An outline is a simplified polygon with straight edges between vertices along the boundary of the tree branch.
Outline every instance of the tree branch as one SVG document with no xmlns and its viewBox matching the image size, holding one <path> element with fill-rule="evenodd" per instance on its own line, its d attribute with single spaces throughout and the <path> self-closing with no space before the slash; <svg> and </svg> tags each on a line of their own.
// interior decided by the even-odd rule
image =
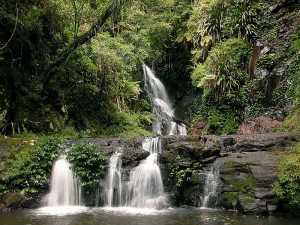
<svg viewBox="0 0 300 225">
<path fill-rule="evenodd" d="M 18 21 L 18 11 L 17 2 L 16 5 L 16 19 L 14 28 L 12 33 L 9 39 L 3 46 L 3 47 L 0 48 L 0 51 L 4 49 L 9 43 L 12 39 L 16 30 L 17 25 Z"/>
<path fill-rule="evenodd" d="M 121 7 L 128 1 L 122 0 L 114 0 L 113 2 L 98 19 L 95 24 L 91 27 L 91 29 L 74 40 L 69 46 L 65 48 L 62 52 L 57 58 L 58 59 L 47 68 L 44 73 L 45 77 L 43 81 L 43 89 L 45 89 L 53 78 L 54 78 L 59 69 L 60 66 L 66 61 L 67 57 L 79 47 L 87 42 L 92 38 L 97 35 L 97 34 L 103 26 L 110 16 L 111 16 L 121 9 Z"/>
</svg>

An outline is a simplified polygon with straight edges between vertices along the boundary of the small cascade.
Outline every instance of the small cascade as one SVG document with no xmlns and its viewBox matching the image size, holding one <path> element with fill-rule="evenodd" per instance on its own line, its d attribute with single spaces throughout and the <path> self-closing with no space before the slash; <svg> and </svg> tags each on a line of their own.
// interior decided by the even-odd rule
<svg viewBox="0 0 300 225">
<path fill-rule="evenodd" d="M 186 127 L 184 123 L 179 124 L 174 121 L 174 110 L 165 88 L 161 81 L 157 78 L 155 76 L 152 70 L 147 66 L 143 63 L 144 77 L 144 87 L 147 92 L 152 104 L 152 113 L 156 116 L 153 120 L 152 129 L 153 132 L 160 135 L 186 135 Z"/>
<path fill-rule="evenodd" d="M 205 208 L 215 208 L 217 203 L 218 197 L 218 195 L 217 188 L 220 181 L 219 174 L 219 169 L 213 165 L 210 171 L 207 175 L 207 177 L 205 183 L 203 200 L 203 204 L 202 207 Z"/>
<path fill-rule="evenodd" d="M 164 194 L 163 185 L 160 169 L 158 163 L 158 155 L 161 151 L 161 143 L 159 137 L 153 138 L 146 138 L 143 143 L 143 149 L 150 152 L 150 155 L 146 159 L 141 161 L 139 165 L 130 172 L 130 179 L 128 183 L 127 182 L 126 200 L 125 204 L 126 206 L 142 208 L 164 208 L 167 204 L 167 200 Z"/>
<path fill-rule="evenodd" d="M 115 206 L 119 206 L 121 205 L 122 195 L 122 179 L 121 175 L 122 161 L 121 157 L 122 153 L 122 148 L 120 148 L 110 157 L 109 164 L 109 169 L 107 177 L 108 189 L 106 189 L 105 194 L 106 198 L 105 201 L 105 205 L 109 206 L 110 207 Z"/>
<path fill-rule="evenodd" d="M 71 165 L 66 159 L 66 156 L 62 155 L 56 161 L 53 166 L 51 177 L 50 188 L 50 193 L 46 197 L 46 205 L 51 207 L 60 206 L 71 206 L 80 205 L 82 200 L 81 199 L 81 187 L 72 170 L 70 169 Z"/>
</svg>

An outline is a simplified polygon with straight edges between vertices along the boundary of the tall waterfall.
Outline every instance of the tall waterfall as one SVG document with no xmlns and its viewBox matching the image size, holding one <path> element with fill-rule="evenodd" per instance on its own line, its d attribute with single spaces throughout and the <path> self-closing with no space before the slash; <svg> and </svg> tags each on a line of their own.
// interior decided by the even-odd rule
<svg viewBox="0 0 300 225">
<path fill-rule="evenodd" d="M 46 206 L 72 206 L 81 204 L 81 188 L 78 181 L 75 177 L 75 175 L 70 168 L 71 164 L 66 160 L 66 156 L 62 155 L 56 161 L 53 166 L 51 177 L 50 188 L 50 193 L 46 197 Z"/>
<path fill-rule="evenodd" d="M 117 150 L 110 158 L 109 169 L 106 182 L 107 186 L 105 193 L 105 204 L 108 206 L 125 206 L 143 208 L 164 208 L 167 204 L 167 199 L 164 193 L 164 191 L 162 179 L 158 161 L 158 154 L 162 152 L 160 136 L 153 138 L 145 138 L 142 144 L 142 148 L 151 154 L 146 159 L 141 161 L 139 165 L 131 170 L 128 182 L 122 184 L 121 163 L 121 152 Z M 143 64 L 144 76 L 144 85 L 152 104 L 152 112 L 155 116 L 153 123 L 152 130 L 155 134 L 162 135 L 186 135 L 186 127 L 183 123 L 179 124 L 174 121 L 174 111 L 171 105 L 171 102 L 168 96 L 165 88 L 161 81 L 156 77 L 149 67 Z"/>
<path fill-rule="evenodd" d="M 204 192 L 202 208 L 215 208 L 217 203 L 218 198 L 218 194 L 217 189 L 219 182 L 220 178 L 219 177 L 219 168 L 213 164 L 210 171 L 207 175 L 206 182 L 205 180 Z"/>
<path fill-rule="evenodd" d="M 161 81 L 155 77 L 154 72 L 147 66 L 143 63 L 144 77 L 144 87 L 147 92 L 152 104 L 152 112 L 155 116 L 152 126 L 152 131 L 157 134 L 162 135 L 186 135 L 186 127 L 184 123 L 179 124 L 174 121 L 174 110 L 165 88 Z"/>
</svg>

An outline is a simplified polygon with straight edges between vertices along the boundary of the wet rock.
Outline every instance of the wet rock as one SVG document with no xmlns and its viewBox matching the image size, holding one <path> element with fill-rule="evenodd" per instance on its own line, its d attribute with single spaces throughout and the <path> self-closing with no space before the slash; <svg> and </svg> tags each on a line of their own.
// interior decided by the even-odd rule
<svg viewBox="0 0 300 225">
<path fill-rule="evenodd" d="M 2 197 L 2 201 L 5 205 L 7 208 L 11 208 L 16 209 L 21 208 L 23 204 L 27 201 L 28 201 L 28 198 L 22 194 L 21 193 L 11 192 L 7 192 L 9 193 L 5 193 Z"/>
<path fill-rule="evenodd" d="M 262 213 L 267 213 L 267 205 L 266 200 L 257 199 L 242 195 L 240 196 L 239 197 L 236 205 L 236 209 L 240 212 L 245 213 L 253 213 L 257 212 Z"/>
<path fill-rule="evenodd" d="M 269 199 L 275 197 L 275 195 L 273 191 L 271 190 L 273 189 L 267 188 L 254 188 L 254 194 L 255 198 L 262 199 Z"/>
<path fill-rule="evenodd" d="M 149 152 L 144 150 L 140 148 L 133 148 L 135 149 L 129 148 L 125 148 L 123 152 L 121 157 L 122 161 L 122 165 L 126 167 L 126 166 L 130 166 L 134 167 L 138 165 L 140 161 L 141 160 L 146 159 L 150 154 Z"/>
</svg>

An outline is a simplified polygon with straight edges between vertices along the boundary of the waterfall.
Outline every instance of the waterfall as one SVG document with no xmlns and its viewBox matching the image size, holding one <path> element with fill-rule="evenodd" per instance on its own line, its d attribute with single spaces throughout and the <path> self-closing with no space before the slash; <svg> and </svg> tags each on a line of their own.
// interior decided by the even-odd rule
<svg viewBox="0 0 300 225">
<path fill-rule="evenodd" d="M 174 110 L 165 88 L 161 81 L 155 77 L 154 72 L 147 66 L 143 63 L 144 77 L 144 87 L 150 99 L 152 106 L 152 113 L 156 116 L 153 120 L 152 129 L 153 132 L 160 135 L 186 135 L 186 127 L 184 123 L 179 124 L 174 121 Z"/>
<path fill-rule="evenodd" d="M 81 204 L 81 188 L 78 181 L 75 176 L 75 175 L 70 168 L 71 164 L 66 160 L 66 156 L 62 155 L 56 161 L 53 166 L 51 177 L 50 188 L 50 193 L 46 196 L 46 200 L 47 206 L 73 206 Z"/>
<path fill-rule="evenodd" d="M 105 191 L 105 205 L 110 207 L 113 206 L 124 206 L 142 208 L 162 208 L 167 206 L 167 199 L 164 192 L 162 179 L 158 161 L 158 155 L 162 150 L 160 137 L 156 137 L 152 138 L 145 138 L 142 144 L 142 148 L 151 154 L 146 159 L 141 161 L 139 165 L 130 171 L 128 182 L 122 183 L 122 176 L 121 171 L 122 161 L 121 159 L 122 151 L 117 150 L 111 157 L 109 163 L 109 169 L 106 180 L 107 187 Z M 186 127 L 184 123 L 179 124 L 174 121 L 174 111 L 165 88 L 161 81 L 156 77 L 149 67 L 143 64 L 144 76 L 144 85 L 152 104 L 152 112 L 155 116 L 153 121 L 152 130 L 155 134 L 162 135 L 186 135 Z"/>
<path fill-rule="evenodd" d="M 139 165 L 130 172 L 130 178 L 127 184 L 126 199 L 125 205 L 128 206 L 142 208 L 164 208 L 167 204 L 167 200 L 164 194 L 163 185 L 160 169 L 158 163 L 158 155 L 161 151 L 161 144 L 159 136 L 154 138 L 146 138 L 143 143 L 143 149 L 150 152 L 150 155 L 146 159 L 141 161 Z"/>
<path fill-rule="evenodd" d="M 122 152 L 122 148 L 118 148 L 114 154 L 110 157 L 109 164 L 109 169 L 107 178 L 108 188 L 105 193 L 105 204 L 110 207 L 115 206 L 119 206 L 121 205 L 122 197 L 122 179 L 121 174 L 122 162 L 121 158 Z"/>
<path fill-rule="evenodd" d="M 219 170 L 218 166 L 215 166 L 213 165 L 210 170 L 210 171 L 207 175 L 204 188 L 203 204 L 202 205 L 203 208 L 215 208 L 217 203 L 218 195 L 217 189 L 219 182 L 220 178 L 219 177 Z"/>
</svg>

